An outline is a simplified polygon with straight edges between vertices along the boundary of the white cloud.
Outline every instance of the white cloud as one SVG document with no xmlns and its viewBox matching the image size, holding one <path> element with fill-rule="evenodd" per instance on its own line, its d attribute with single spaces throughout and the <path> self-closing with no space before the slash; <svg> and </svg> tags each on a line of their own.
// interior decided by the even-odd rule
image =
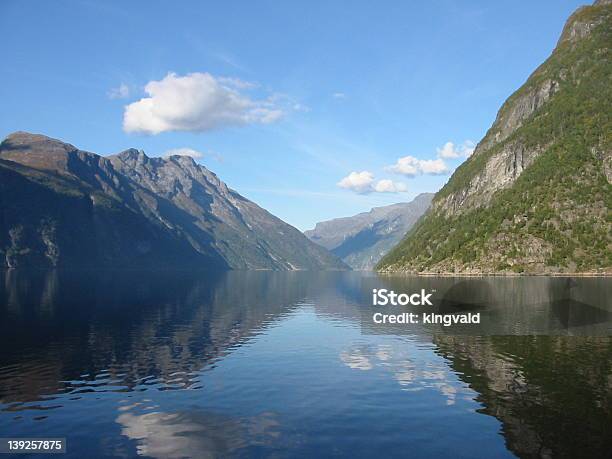
<svg viewBox="0 0 612 459">
<path fill-rule="evenodd" d="M 438 175 L 446 174 L 449 170 L 445 162 L 441 159 L 434 160 L 420 160 L 419 165 L 421 170 L 423 174 Z"/>
<path fill-rule="evenodd" d="M 469 157 L 473 152 L 476 144 L 470 140 L 466 140 L 460 145 L 456 145 L 450 141 L 446 142 L 443 146 L 437 149 L 437 159 L 431 159 L 423 160 L 409 155 L 398 159 L 396 164 L 386 167 L 387 171 L 411 177 L 424 174 L 431 175 L 443 175 L 449 173 L 449 168 L 443 159 L 454 159 L 462 157 Z"/>
<path fill-rule="evenodd" d="M 346 99 L 347 97 L 345 93 L 341 92 L 336 92 L 332 94 L 332 97 L 335 99 Z"/>
<path fill-rule="evenodd" d="M 415 176 L 420 173 L 419 162 L 421 161 L 414 157 L 410 156 L 406 156 L 398 159 L 395 165 L 386 167 L 386 169 L 392 172 L 404 175 L 411 176 Z"/>
<path fill-rule="evenodd" d="M 205 156 L 203 153 L 193 149 L 184 147 L 186 148 L 179 148 L 167 150 L 162 156 L 165 158 L 176 155 L 181 156 L 187 156 L 191 157 L 195 159 L 200 159 Z"/>
<path fill-rule="evenodd" d="M 236 79 L 216 78 L 208 73 L 195 73 L 179 76 L 174 73 L 170 73 L 160 81 L 150 81 L 144 88 L 148 96 L 126 106 L 124 114 L 123 129 L 127 132 L 153 134 L 170 131 L 185 131 L 202 132 L 230 126 L 237 126 L 249 124 L 268 124 L 280 119 L 284 113 L 282 109 L 272 98 L 256 100 L 245 95 L 239 91 L 247 88 L 248 83 Z"/>
<path fill-rule="evenodd" d="M 441 175 L 447 173 L 449 169 L 442 159 L 430 160 L 421 160 L 412 156 L 406 156 L 398 159 L 395 165 L 389 166 L 385 169 L 391 172 L 407 176 L 414 176 L 423 174 L 436 175 Z"/>
<path fill-rule="evenodd" d="M 372 191 L 372 184 L 374 181 L 374 177 L 372 173 L 367 171 L 360 172 L 352 172 L 346 177 L 336 184 L 341 188 L 348 189 L 360 193 L 368 193 Z"/>
<path fill-rule="evenodd" d="M 403 192 L 407 191 L 407 186 L 403 183 L 398 182 L 394 182 L 391 180 L 387 179 L 383 179 L 379 181 L 374 186 L 374 191 L 381 193 L 394 193 Z"/>
<path fill-rule="evenodd" d="M 437 153 L 440 158 L 451 159 L 462 157 L 469 157 L 473 152 L 475 147 L 475 143 L 471 140 L 467 140 L 462 143 L 464 144 L 456 146 L 453 142 L 447 141 L 442 148 L 437 148 Z"/>
<path fill-rule="evenodd" d="M 443 147 L 437 149 L 438 156 L 442 158 L 456 158 L 460 156 L 461 154 L 455 147 L 454 143 L 449 141 L 445 143 Z"/>
<path fill-rule="evenodd" d="M 366 171 L 360 172 L 352 172 L 336 184 L 341 188 L 351 190 L 361 194 L 366 194 L 374 192 L 379 193 L 396 193 L 408 191 L 405 184 L 387 179 L 383 179 L 375 182 L 373 173 Z"/>
<path fill-rule="evenodd" d="M 107 94 L 110 99 L 124 99 L 128 97 L 129 97 L 129 92 L 130 94 L 129 88 L 125 83 L 121 83 L 118 87 L 110 89 Z"/>
</svg>

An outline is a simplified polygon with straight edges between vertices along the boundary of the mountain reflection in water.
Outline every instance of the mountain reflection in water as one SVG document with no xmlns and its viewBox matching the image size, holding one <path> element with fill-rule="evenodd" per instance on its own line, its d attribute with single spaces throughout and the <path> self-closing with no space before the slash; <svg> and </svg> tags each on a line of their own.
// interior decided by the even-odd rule
<svg viewBox="0 0 612 459">
<path fill-rule="evenodd" d="M 468 279 L 384 277 L 363 273 L 315 273 L 231 272 L 226 274 L 161 272 L 6 272 L 0 276 L 0 429 L 4 436 L 67 437 L 69 457 L 124 457 L 315 456 L 328 455 L 364 457 L 377 455 L 423 457 L 460 454 L 470 457 L 604 457 L 612 448 L 612 338 L 605 334 L 610 330 L 609 279 L 499 278 Z M 363 321 L 372 311 L 371 288 L 389 288 L 401 293 L 435 289 L 434 302 L 440 313 L 450 314 L 481 310 L 494 325 L 481 336 L 451 333 L 439 327 L 378 328 Z"/>
</svg>

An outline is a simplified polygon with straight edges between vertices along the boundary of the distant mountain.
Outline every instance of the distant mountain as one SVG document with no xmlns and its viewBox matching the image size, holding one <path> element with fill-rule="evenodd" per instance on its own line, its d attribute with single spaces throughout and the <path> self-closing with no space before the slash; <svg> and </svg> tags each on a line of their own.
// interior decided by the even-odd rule
<svg viewBox="0 0 612 459">
<path fill-rule="evenodd" d="M 0 145 L 0 267 L 35 266 L 92 267 L 202 267 L 217 269 L 262 269 L 285 270 L 314 269 L 347 269 L 346 265 L 324 249 L 311 242 L 300 232 L 229 188 L 212 173 L 189 157 L 149 158 L 141 151 L 132 149 L 108 158 L 80 150 L 69 144 L 40 135 L 18 132 L 7 137 Z"/>
<path fill-rule="evenodd" d="M 317 223 L 315 228 L 304 232 L 308 238 L 324 247 L 342 259 L 355 270 L 372 270 L 381 257 L 396 245 L 427 209 L 434 195 L 430 193 L 424 193 L 419 195 L 412 201 L 408 203 L 400 203 L 387 206 L 374 208 L 370 212 L 361 213 L 351 217 L 345 217 Z"/>
<path fill-rule="evenodd" d="M 448 182 L 435 196 L 430 210 L 403 241 L 380 261 L 378 269 L 386 271 L 482 273 L 491 272 L 547 273 L 564 272 L 612 272 L 612 233 L 610 215 L 612 204 L 612 69 L 612 1 L 600 0 L 593 5 L 580 8 L 569 19 L 553 53 L 502 106 L 495 121 L 470 158 L 457 169 Z"/>
</svg>

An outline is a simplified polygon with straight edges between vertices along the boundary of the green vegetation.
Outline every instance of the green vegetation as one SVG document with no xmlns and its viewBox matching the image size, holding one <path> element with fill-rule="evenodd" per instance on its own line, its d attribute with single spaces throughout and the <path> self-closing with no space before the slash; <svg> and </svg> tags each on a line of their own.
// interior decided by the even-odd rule
<svg viewBox="0 0 612 459">
<path fill-rule="evenodd" d="M 612 187 L 605 176 L 603 164 L 605 153 L 612 151 L 612 124 L 610 113 L 612 102 L 612 63 L 610 59 L 611 27 L 611 8 L 607 6 L 581 8 L 570 20 L 600 23 L 587 37 L 573 41 L 562 39 L 554 53 L 502 107 L 495 122 L 481 143 L 482 147 L 455 172 L 447 184 L 436 196 L 432 210 L 422 218 L 404 240 L 379 263 L 378 269 L 439 270 L 443 271 L 464 270 L 531 272 L 547 270 L 582 271 L 608 269 L 612 266 L 611 239 L 611 221 Z M 444 199 L 467 188 L 472 180 L 485 166 L 489 159 L 509 145 L 543 151 L 510 187 L 496 192 L 486 206 L 463 209 L 457 213 L 450 213 L 439 205 Z M 516 103 L 527 95 L 532 94 L 546 81 L 555 81 L 558 85 L 558 91 L 506 138 L 496 144 L 493 140 Z"/>
</svg>

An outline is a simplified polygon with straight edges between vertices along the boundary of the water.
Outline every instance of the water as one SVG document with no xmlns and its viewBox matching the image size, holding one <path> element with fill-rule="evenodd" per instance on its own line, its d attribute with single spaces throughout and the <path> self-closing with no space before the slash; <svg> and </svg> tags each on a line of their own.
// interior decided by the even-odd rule
<svg viewBox="0 0 612 459">
<path fill-rule="evenodd" d="M 495 278 L 491 279 L 452 279 L 387 277 L 358 273 L 295 273 L 235 272 L 224 274 L 105 272 L 64 273 L 52 272 L 23 273 L 13 271 L 0 275 L 0 437 L 66 437 L 68 457 L 367 457 L 606 457 L 612 449 L 612 357 L 610 281 L 606 279 Z M 386 288 L 401 292 L 435 290 L 436 305 L 483 312 L 481 328 L 416 325 L 391 327 L 372 324 L 371 288 Z"/>
</svg>

